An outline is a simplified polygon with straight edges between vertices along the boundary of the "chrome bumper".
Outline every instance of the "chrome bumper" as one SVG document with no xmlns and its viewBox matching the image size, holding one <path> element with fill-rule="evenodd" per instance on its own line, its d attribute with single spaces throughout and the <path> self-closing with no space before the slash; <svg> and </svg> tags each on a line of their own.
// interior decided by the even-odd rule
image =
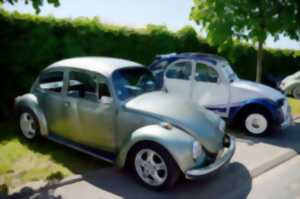
<svg viewBox="0 0 300 199">
<path fill-rule="evenodd" d="M 281 126 L 280 124 L 281 129 L 287 128 L 289 126 L 293 124 L 293 118 L 291 113 L 291 109 L 289 105 L 287 104 L 285 108 L 283 108 L 284 120 L 281 124 Z"/>
<path fill-rule="evenodd" d="M 293 119 L 291 115 L 288 115 L 285 119 L 281 124 L 281 129 L 284 129 L 288 127 L 289 126 L 293 125 L 294 123 Z"/>
<path fill-rule="evenodd" d="M 235 151 L 235 149 L 236 145 L 234 137 L 230 136 L 229 135 L 230 141 L 229 147 L 225 148 L 225 149 L 222 154 L 218 156 L 218 157 L 214 162 L 207 166 L 199 168 L 194 168 L 186 171 L 185 173 L 185 177 L 188 179 L 194 179 L 208 174 L 213 173 L 220 169 L 228 163 L 231 159 Z"/>
</svg>

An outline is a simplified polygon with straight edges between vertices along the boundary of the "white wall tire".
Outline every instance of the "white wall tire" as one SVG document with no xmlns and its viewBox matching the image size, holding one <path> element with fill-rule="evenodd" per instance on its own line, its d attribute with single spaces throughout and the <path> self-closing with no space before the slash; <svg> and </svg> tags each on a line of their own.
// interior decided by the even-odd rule
<svg viewBox="0 0 300 199">
<path fill-rule="evenodd" d="M 36 117 L 32 111 L 28 109 L 22 109 L 19 113 L 19 128 L 23 136 L 26 140 L 34 140 L 38 138 L 40 134 L 40 130 L 38 122 Z"/>
<path fill-rule="evenodd" d="M 145 143 L 141 144 L 134 148 L 134 152 L 132 153 L 131 162 L 132 168 L 136 177 L 142 184 L 148 188 L 158 191 L 166 190 L 173 187 L 180 175 L 180 170 L 177 165 L 177 164 L 172 157 L 163 147 L 158 144 L 150 142 Z"/>
<path fill-rule="evenodd" d="M 272 125 L 271 124 L 271 120 L 269 116 L 270 115 L 263 111 L 251 111 L 253 112 L 248 112 L 248 114 L 245 114 L 243 121 L 243 127 L 247 134 L 251 135 L 252 136 L 264 136 L 269 133 Z"/>
<path fill-rule="evenodd" d="M 293 97 L 297 99 L 300 99 L 300 86 L 296 86 L 293 90 Z"/>
</svg>

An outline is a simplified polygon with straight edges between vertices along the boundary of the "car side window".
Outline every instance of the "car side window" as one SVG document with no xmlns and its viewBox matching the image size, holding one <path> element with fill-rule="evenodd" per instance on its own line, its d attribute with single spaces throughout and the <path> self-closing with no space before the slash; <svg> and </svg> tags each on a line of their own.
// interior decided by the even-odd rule
<svg viewBox="0 0 300 199">
<path fill-rule="evenodd" d="M 98 97 L 97 92 L 96 93 L 97 88 L 96 79 L 87 73 L 74 71 L 72 71 L 69 73 L 69 77 L 68 86 L 67 95 L 71 97 L 80 98 L 92 101 L 97 101 Z"/>
<path fill-rule="evenodd" d="M 41 75 L 39 79 L 39 87 L 43 90 L 50 91 L 54 92 L 59 93 L 62 91 L 63 86 L 63 82 L 64 76 L 62 71 L 55 71 L 51 72 L 46 72 Z"/>
<path fill-rule="evenodd" d="M 206 65 L 207 64 L 200 63 L 196 63 L 196 68 L 195 79 L 196 81 L 207 82 L 214 83 L 218 82 L 219 76 L 216 70 L 211 67 Z"/>
<path fill-rule="evenodd" d="M 181 61 L 183 62 L 179 62 L 172 64 L 174 65 L 169 66 L 166 72 L 166 77 L 171 79 L 175 79 L 188 80 L 191 75 L 192 66 L 191 62 L 187 61 Z"/>
</svg>

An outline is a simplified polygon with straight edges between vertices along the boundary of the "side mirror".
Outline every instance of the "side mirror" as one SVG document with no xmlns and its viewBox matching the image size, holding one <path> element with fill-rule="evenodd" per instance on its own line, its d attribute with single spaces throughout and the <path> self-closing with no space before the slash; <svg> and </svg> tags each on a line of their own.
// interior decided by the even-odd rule
<svg viewBox="0 0 300 199">
<path fill-rule="evenodd" d="M 111 97 L 106 96 L 102 96 L 100 100 L 101 103 L 106 104 L 111 104 L 113 102 L 113 98 Z"/>
</svg>

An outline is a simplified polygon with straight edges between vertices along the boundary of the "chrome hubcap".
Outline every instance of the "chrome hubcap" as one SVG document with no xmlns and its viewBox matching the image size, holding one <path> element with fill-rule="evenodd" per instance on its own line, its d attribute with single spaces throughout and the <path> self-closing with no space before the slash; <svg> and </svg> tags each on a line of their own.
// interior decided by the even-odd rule
<svg viewBox="0 0 300 199">
<path fill-rule="evenodd" d="M 266 119 L 263 115 L 256 113 L 255 114 L 251 114 L 247 117 L 246 122 L 246 124 L 245 124 L 248 131 L 254 134 L 260 134 L 264 132 L 267 128 L 268 127 L 268 123 Z"/>
<path fill-rule="evenodd" d="M 140 178 L 146 183 L 153 186 L 158 186 L 164 183 L 167 178 L 168 173 L 167 171 L 167 167 L 164 161 L 159 154 L 154 151 L 155 150 L 147 149 L 142 149 L 142 150 L 138 152 L 135 158 L 135 168 Z"/>
<path fill-rule="evenodd" d="M 35 124 L 34 119 L 31 114 L 25 112 L 21 114 L 20 119 L 20 127 L 22 132 L 26 138 L 30 139 L 34 138 L 34 137 L 36 133 L 36 128 Z"/>
<path fill-rule="evenodd" d="M 293 94 L 296 99 L 300 99 L 300 85 L 298 88 L 297 86 L 294 90 Z"/>
</svg>

